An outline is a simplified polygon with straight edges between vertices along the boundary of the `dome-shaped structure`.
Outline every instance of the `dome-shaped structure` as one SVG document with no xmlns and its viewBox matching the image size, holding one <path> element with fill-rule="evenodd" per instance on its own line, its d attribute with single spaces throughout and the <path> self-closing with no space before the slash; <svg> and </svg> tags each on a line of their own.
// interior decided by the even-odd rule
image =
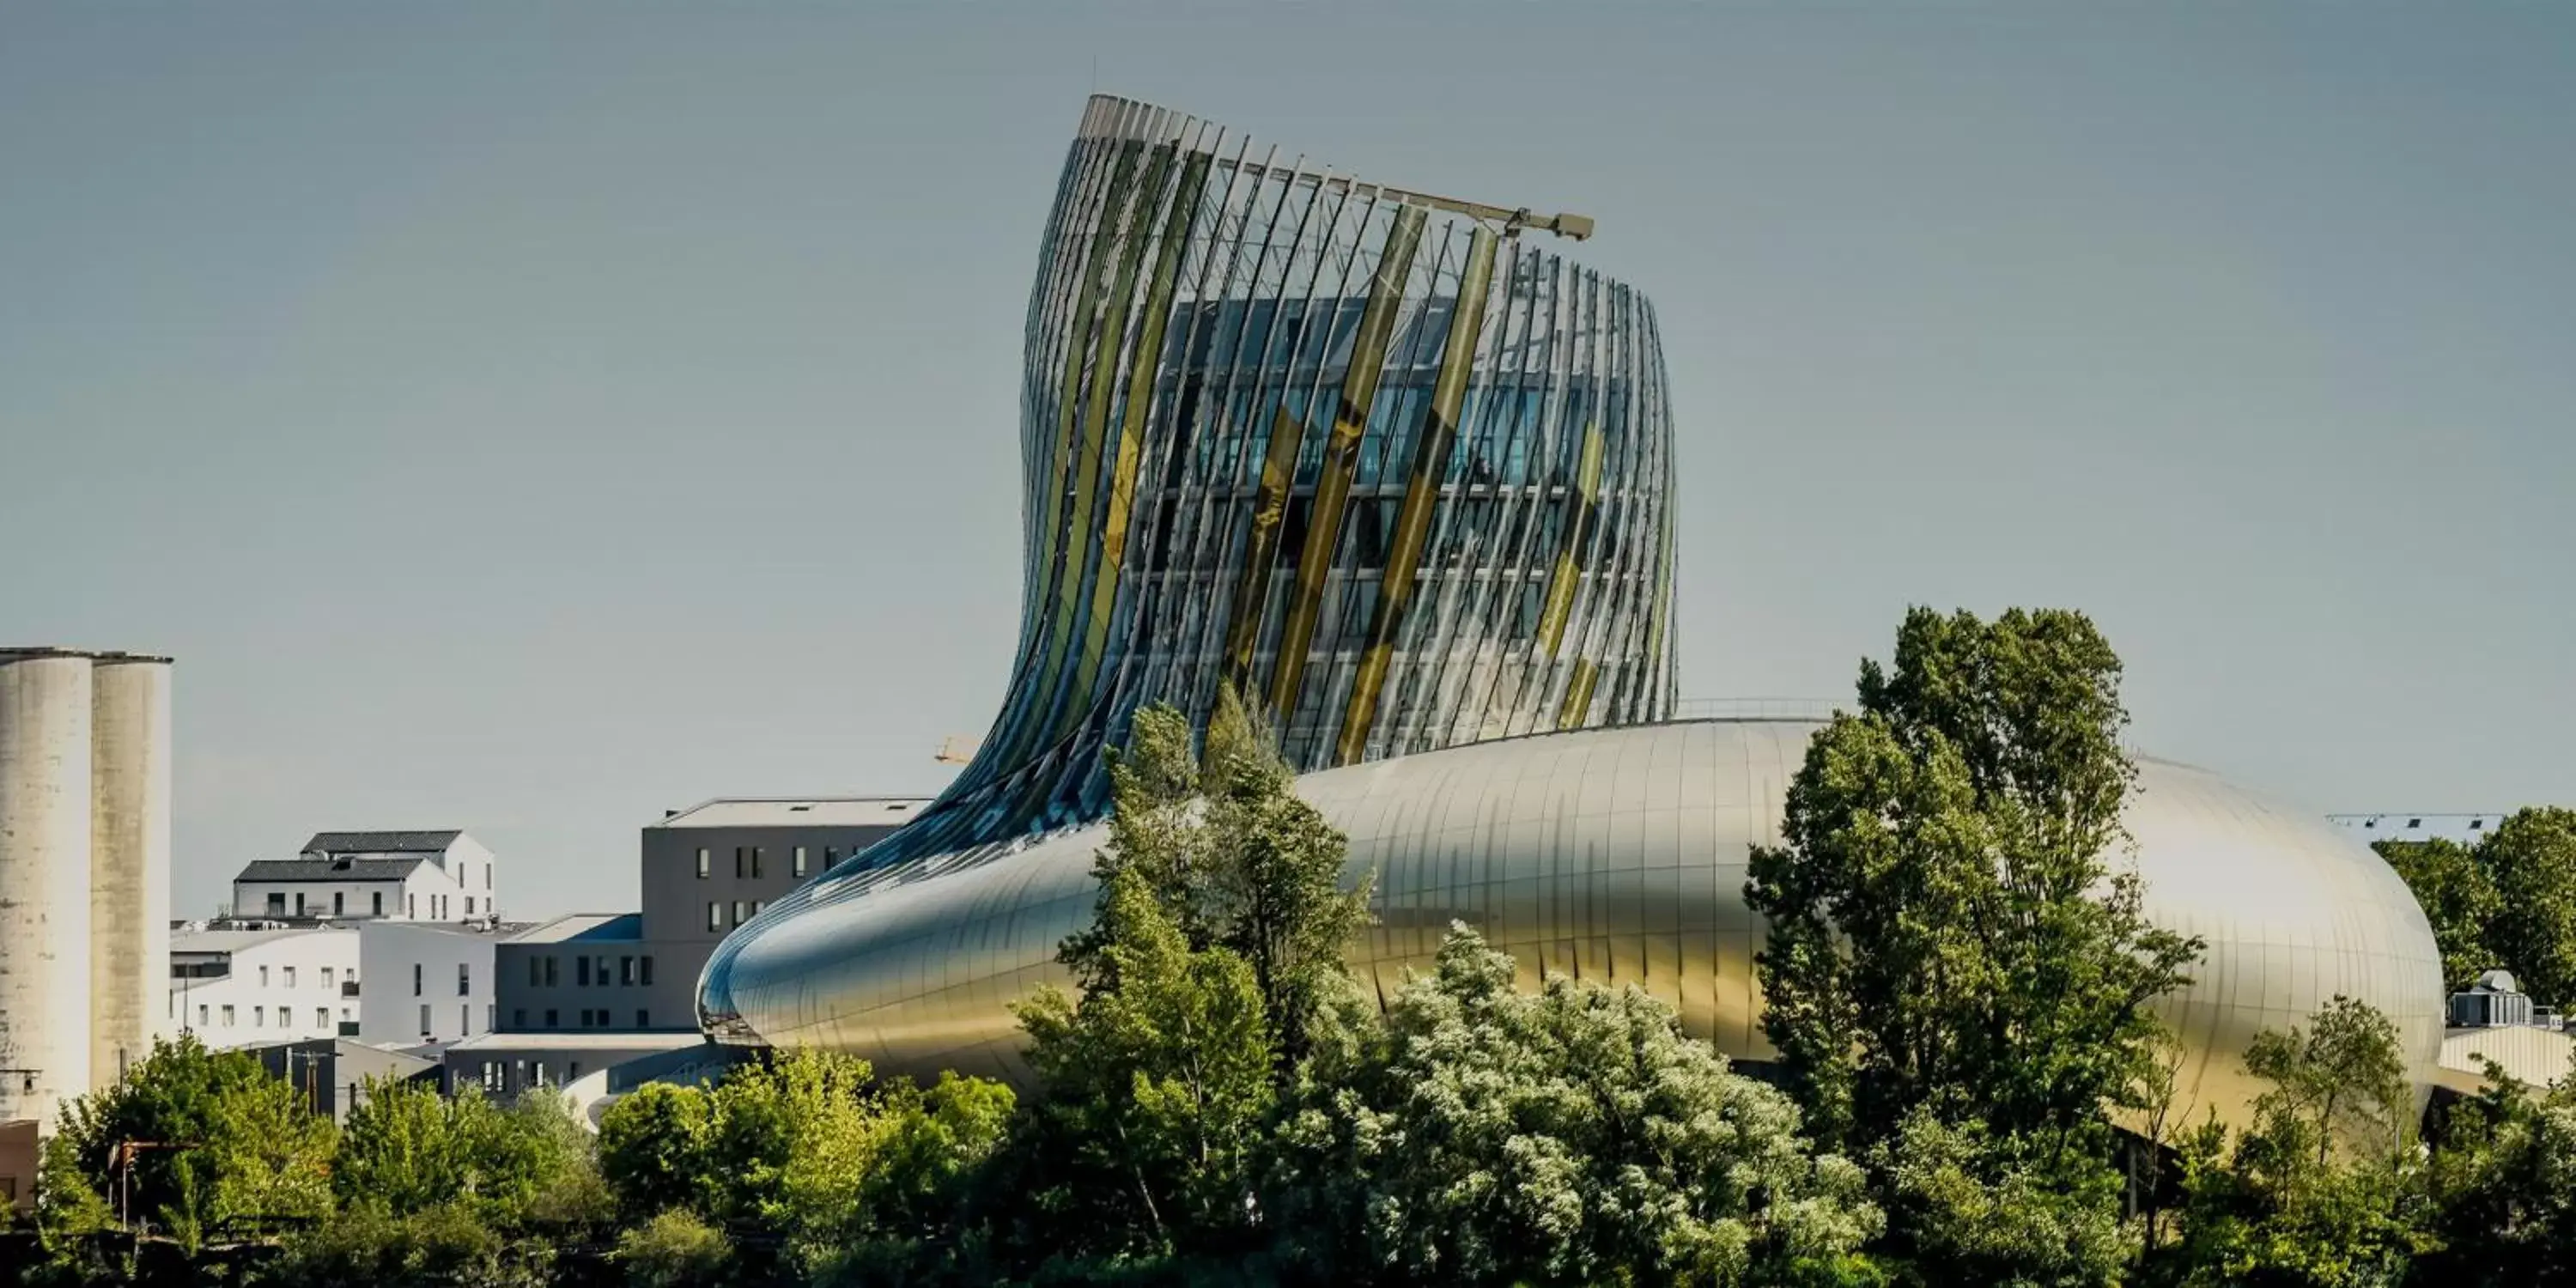
<svg viewBox="0 0 2576 1288">
<path fill-rule="evenodd" d="M 1753 959 L 1765 930 L 1742 896 L 1750 847 L 1776 843 L 1784 794 L 1816 726 L 1806 722 L 1704 721 L 1510 739 L 1309 774 L 1297 789 L 1350 837 L 1351 877 L 1373 872 L 1376 924 L 1353 950 L 1353 966 L 1382 999 L 1429 961 L 1451 920 L 1466 920 L 1520 960 L 1529 985 L 1544 972 L 1645 987 L 1677 1008 L 1686 1030 L 1739 1059 L 1767 1059 Z M 2209 942 L 2193 981 L 2158 1006 L 2188 1051 L 2177 1081 L 2183 1110 L 2214 1106 L 2232 1120 L 2256 1092 L 2239 1060 L 2254 1033 L 2300 1023 L 2338 993 L 2371 1002 L 2397 1023 L 2412 1076 L 2422 1085 L 2436 1062 L 2444 1019 L 2438 956 L 2427 921 L 2401 880 L 2368 849 L 2318 816 L 2273 802 L 2186 766 L 2148 760 L 2126 815 L 2151 919 Z M 1045 982 L 1068 983 L 1053 959 L 1058 943 L 1093 915 L 1092 859 L 1107 831 L 1096 824 L 1000 853 L 919 860 L 838 883 L 799 914 L 739 933 L 727 985 L 749 1038 L 852 1050 L 890 1071 L 928 1073 L 943 1068 L 1017 1076 L 1019 1032 L 1007 1004 Z"/>
</svg>

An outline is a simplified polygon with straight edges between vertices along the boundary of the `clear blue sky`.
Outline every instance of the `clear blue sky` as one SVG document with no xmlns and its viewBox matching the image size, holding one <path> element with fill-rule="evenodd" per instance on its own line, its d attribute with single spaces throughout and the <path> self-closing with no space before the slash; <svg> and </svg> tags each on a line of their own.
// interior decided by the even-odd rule
<svg viewBox="0 0 2576 1288">
<path fill-rule="evenodd" d="M 2562 5 L 1105 6 L 87 5 L 0 5 L 0 640 L 163 650 L 179 655 L 178 907 L 201 910 L 243 860 L 286 853 L 316 828 L 466 825 L 496 846 L 514 913 L 632 906 L 638 826 L 715 794 L 930 790 L 941 736 L 982 731 L 1006 674 L 1018 594 L 1017 354 L 1037 236 L 1082 98 L 1094 86 L 1191 110 L 1370 178 L 1600 219 L 1584 257 L 1658 302 L 1682 433 L 1681 654 L 1687 695 L 1841 695 L 1907 604 L 2081 606 L 2122 650 L 2141 743 L 2323 809 L 2492 808 L 2576 796 L 2576 10 Z"/>
</svg>

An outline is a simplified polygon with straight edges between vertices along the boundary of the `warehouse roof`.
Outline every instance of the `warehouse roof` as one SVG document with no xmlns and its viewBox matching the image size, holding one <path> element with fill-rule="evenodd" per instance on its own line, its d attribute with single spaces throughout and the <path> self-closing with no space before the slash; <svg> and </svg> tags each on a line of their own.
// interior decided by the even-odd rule
<svg viewBox="0 0 2576 1288">
<path fill-rule="evenodd" d="M 435 830 L 361 831 L 323 832 L 315 834 L 301 850 L 307 854 L 363 854 L 420 851 L 443 852 L 462 834 L 461 829 Z"/>
<path fill-rule="evenodd" d="M 417 868 L 433 861 L 424 857 L 415 856 L 403 858 L 302 858 L 282 860 L 254 860 L 247 864 L 235 879 L 241 881 L 290 882 L 295 881 L 379 881 L 404 879 Z"/>
<path fill-rule="evenodd" d="M 717 798 L 675 813 L 649 826 L 667 828 L 726 827 L 896 826 L 906 822 L 930 800 L 925 797 L 806 797 L 798 798 Z"/>
</svg>

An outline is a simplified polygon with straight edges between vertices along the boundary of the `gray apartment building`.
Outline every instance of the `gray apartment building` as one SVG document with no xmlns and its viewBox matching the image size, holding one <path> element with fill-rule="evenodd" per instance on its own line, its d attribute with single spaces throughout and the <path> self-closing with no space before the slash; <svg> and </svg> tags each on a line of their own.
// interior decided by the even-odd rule
<svg viewBox="0 0 2576 1288">
<path fill-rule="evenodd" d="M 893 832 L 929 802 L 924 798 L 717 799 L 674 812 L 640 830 L 641 912 L 569 914 L 520 931 L 494 944 L 492 1031 L 452 1045 L 444 1053 L 451 1086 L 473 1080 L 501 1093 L 534 1084 L 558 1085 L 623 1060 L 696 1039 L 695 993 L 699 973 L 725 935 L 779 897 Z"/>
</svg>

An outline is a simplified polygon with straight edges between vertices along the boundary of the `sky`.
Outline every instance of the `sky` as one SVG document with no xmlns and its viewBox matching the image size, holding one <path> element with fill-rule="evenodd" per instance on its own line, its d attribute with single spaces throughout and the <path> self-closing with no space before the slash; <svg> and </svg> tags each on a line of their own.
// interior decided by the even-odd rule
<svg viewBox="0 0 2576 1288">
<path fill-rule="evenodd" d="M 585 5 L 134 6 L 0 2 L 0 639 L 176 654 L 176 909 L 208 911 L 243 861 L 288 855 L 314 830 L 465 826 L 495 848 L 512 916 L 634 907 L 639 827 L 708 796 L 932 792 L 942 738 L 983 732 L 1007 678 L 1019 596 L 1018 355 L 1038 237 L 1084 96 L 1097 88 L 1187 110 L 1367 179 L 1599 220 L 1578 258 L 1646 290 L 1659 312 L 1680 438 L 1679 659 L 1685 697 L 1841 697 L 1908 607 L 2080 607 L 2121 651 L 2137 743 L 2317 810 L 2483 811 L 2576 796 L 2576 8 L 2558 5 Z"/>
</svg>

